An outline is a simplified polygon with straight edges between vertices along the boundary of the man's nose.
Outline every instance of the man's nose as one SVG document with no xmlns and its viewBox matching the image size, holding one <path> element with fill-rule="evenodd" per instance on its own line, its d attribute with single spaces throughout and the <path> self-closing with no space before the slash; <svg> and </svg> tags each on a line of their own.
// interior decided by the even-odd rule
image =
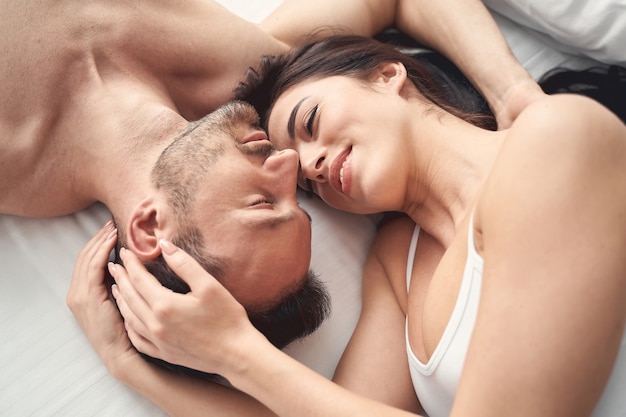
<svg viewBox="0 0 626 417">
<path fill-rule="evenodd" d="M 266 159 L 263 165 L 263 169 L 268 179 L 274 187 L 274 192 L 281 190 L 293 194 L 294 199 L 297 186 L 297 182 L 299 163 L 297 151 L 290 149 L 280 151 L 276 151 Z"/>
<path fill-rule="evenodd" d="M 295 176 L 297 174 L 298 166 L 298 155 L 296 151 L 291 149 L 287 149 L 274 152 L 264 161 L 263 168 L 271 172 L 291 173 Z"/>
<path fill-rule="evenodd" d="M 273 178 L 282 177 L 297 179 L 298 173 L 298 153 L 292 149 L 283 149 L 285 150 L 273 152 L 265 161 L 263 165 L 263 169 L 272 174 Z"/>
</svg>

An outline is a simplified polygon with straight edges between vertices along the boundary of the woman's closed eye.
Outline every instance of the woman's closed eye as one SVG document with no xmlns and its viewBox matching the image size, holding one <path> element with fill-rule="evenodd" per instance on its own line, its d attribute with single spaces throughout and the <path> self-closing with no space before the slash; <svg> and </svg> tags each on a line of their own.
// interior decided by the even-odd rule
<svg viewBox="0 0 626 417">
<path fill-rule="evenodd" d="M 315 105 L 308 114 L 306 118 L 305 119 L 306 123 L 305 124 L 305 131 L 307 132 L 309 136 L 313 136 L 313 130 L 315 119 L 318 109 L 318 105 Z"/>
</svg>

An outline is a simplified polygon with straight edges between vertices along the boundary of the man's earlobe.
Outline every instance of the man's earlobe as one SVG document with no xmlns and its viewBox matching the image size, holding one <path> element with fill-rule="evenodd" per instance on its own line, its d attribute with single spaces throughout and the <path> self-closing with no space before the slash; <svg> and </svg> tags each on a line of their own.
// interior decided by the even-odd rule
<svg viewBox="0 0 626 417">
<path fill-rule="evenodd" d="M 140 260 L 151 260 L 157 258 L 161 253 L 161 249 L 159 245 L 159 241 L 162 237 L 159 231 L 158 207 L 152 201 L 146 200 L 139 205 L 132 213 L 129 220 L 127 241 L 128 249 L 132 250 Z"/>
</svg>

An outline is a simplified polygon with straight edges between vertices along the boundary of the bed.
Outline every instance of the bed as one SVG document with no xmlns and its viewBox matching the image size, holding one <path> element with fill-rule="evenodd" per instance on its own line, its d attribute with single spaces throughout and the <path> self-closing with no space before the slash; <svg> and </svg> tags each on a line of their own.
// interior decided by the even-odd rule
<svg viewBox="0 0 626 417">
<path fill-rule="evenodd" d="M 0 214 L 0 416 L 14 417 L 29 416 L 158 416 L 166 415 L 150 402 L 111 377 L 90 346 L 64 303 L 76 255 L 89 238 L 108 220 L 108 211 L 100 204 L 73 215 L 51 219 L 27 219 Z M 314 217 L 312 266 L 328 284 L 332 297 L 332 313 L 330 319 L 313 335 L 288 347 L 288 353 L 330 378 L 359 315 L 360 273 L 368 246 L 375 232 L 375 222 L 371 217 L 346 214 L 324 207 L 318 200 L 300 196 L 301 205 Z M 539 1 L 533 6 L 530 1 L 513 1 L 490 0 L 488 5 L 515 18 L 511 21 L 498 14 L 494 15 L 519 59 L 536 78 L 549 69 L 557 66 L 584 67 L 595 63 L 590 57 L 605 60 L 621 51 L 618 39 L 626 39 L 625 28 L 626 9 L 612 9 L 611 15 L 604 15 L 602 23 L 610 23 L 615 29 L 609 30 L 614 51 L 589 44 L 581 55 L 565 29 L 540 19 L 540 23 L 532 23 L 533 30 L 520 27 L 519 22 L 527 24 L 543 13 L 548 21 L 566 22 L 581 9 L 551 11 Z M 282 0 L 218 0 L 225 6 L 248 20 L 260 21 Z M 576 19 L 576 33 L 587 19 Z M 624 65 L 624 56 L 614 59 Z"/>
</svg>

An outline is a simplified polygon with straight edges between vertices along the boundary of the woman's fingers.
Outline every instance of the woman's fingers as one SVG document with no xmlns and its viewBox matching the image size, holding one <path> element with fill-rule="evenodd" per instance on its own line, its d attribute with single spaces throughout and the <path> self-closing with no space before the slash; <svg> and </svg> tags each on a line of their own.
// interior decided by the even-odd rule
<svg viewBox="0 0 626 417">
<path fill-rule="evenodd" d="M 126 328 L 136 334 L 140 335 L 141 339 L 132 337 L 129 331 L 129 337 L 135 346 L 140 349 L 139 343 L 149 332 L 148 323 L 153 322 L 152 314 L 150 307 L 140 293 L 137 292 L 133 285 L 125 268 L 121 265 L 110 263 L 109 268 L 110 273 L 116 281 L 116 285 L 112 286 L 112 293 L 116 301 L 119 310 L 124 319 Z"/>
<path fill-rule="evenodd" d="M 98 249 L 102 242 L 108 235 L 114 229 L 112 221 L 108 221 L 89 241 L 81 250 L 79 253 L 78 258 L 91 258 Z"/>
<path fill-rule="evenodd" d="M 113 289 L 113 294 L 118 304 L 119 309 L 125 321 L 125 325 L 130 339 L 135 347 L 144 353 L 153 356 L 161 357 L 160 351 L 156 345 L 168 338 L 170 330 L 177 326 L 170 324 L 172 320 L 176 321 L 179 316 L 175 312 L 185 298 L 162 286 L 154 276 L 148 272 L 142 262 L 131 251 L 124 249 L 119 252 L 125 266 L 109 264 L 110 272 L 118 284 Z"/>
<path fill-rule="evenodd" d="M 71 282 L 66 301 L 71 310 L 78 308 L 79 303 L 93 302 L 87 298 L 93 298 L 94 294 L 89 293 L 96 289 L 95 295 L 101 298 L 108 293 L 102 284 L 105 278 L 105 266 L 110 253 L 116 242 L 117 234 L 112 222 L 109 221 L 104 227 L 100 229 L 78 254 L 72 276 Z"/>
<path fill-rule="evenodd" d="M 129 250 L 119 251 L 125 266 L 111 265 L 111 273 L 117 281 L 117 287 L 112 290 L 120 311 L 125 319 L 128 336 L 137 349 L 146 354 L 160 359 L 209 372 L 217 372 L 231 352 L 229 345 L 239 346 L 243 330 L 255 330 L 249 322 L 245 310 L 220 283 L 207 272 L 190 256 L 181 249 L 167 241 L 160 242 L 164 258 L 172 270 L 190 285 L 192 291 L 187 294 L 179 294 L 165 288 L 146 269 L 139 259 Z"/>
<path fill-rule="evenodd" d="M 202 286 L 205 286 L 212 282 L 218 283 L 216 279 L 208 272 L 193 258 L 187 253 L 179 248 L 171 242 L 162 238 L 158 243 L 161 247 L 163 256 L 167 263 L 174 272 L 190 286 L 192 292 Z M 215 281 L 209 281 L 210 278 Z"/>
<path fill-rule="evenodd" d="M 152 306 L 160 300 L 164 295 L 173 292 L 162 286 L 160 282 L 151 274 L 147 270 L 143 264 L 132 251 L 122 248 L 120 251 L 120 256 L 124 263 L 125 273 L 121 276 L 124 282 L 120 282 L 120 288 L 128 297 L 127 291 L 132 290 L 132 295 L 138 299 L 127 300 L 130 302 L 140 301 L 140 299 L 149 306 Z"/>
<path fill-rule="evenodd" d="M 133 352 L 125 333 L 119 313 L 109 296 L 108 286 L 105 282 L 107 275 L 105 269 L 110 253 L 116 242 L 117 234 L 113 224 L 109 222 L 88 242 L 78 255 L 67 297 L 67 304 L 92 345 L 109 369 L 116 369 L 119 358 L 129 357 L 128 353 Z"/>
<path fill-rule="evenodd" d="M 99 253 L 102 257 L 102 252 L 106 252 L 106 248 L 109 248 L 109 253 L 115 243 L 115 239 L 109 239 L 116 235 L 115 230 L 111 221 L 109 221 L 92 237 L 79 253 L 77 257 L 75 270 L 80 270 L 86 273 L 86 269 L 93 263 L 95 258 L 97 264 Z M 108 253 L 105 254 L 108 258 Z M 104 270 L 104 264 L 102 269 Z"/>
<path fill-rule="evenodd" d="M 90 251 L 91 256 L 88 268 L 88 279 L 91 278 L 95 281 L 97 276 L 103 276 L 106 270 L 105 268 L 111 253 L 117 241 L 117 229 L 114 228 L 111 221 L 105 229 L 103 235 L 99 237 L 94 249 Z M 99 284 L 102 282 L 89 282 L 92 284 Z"/>
</svg>

